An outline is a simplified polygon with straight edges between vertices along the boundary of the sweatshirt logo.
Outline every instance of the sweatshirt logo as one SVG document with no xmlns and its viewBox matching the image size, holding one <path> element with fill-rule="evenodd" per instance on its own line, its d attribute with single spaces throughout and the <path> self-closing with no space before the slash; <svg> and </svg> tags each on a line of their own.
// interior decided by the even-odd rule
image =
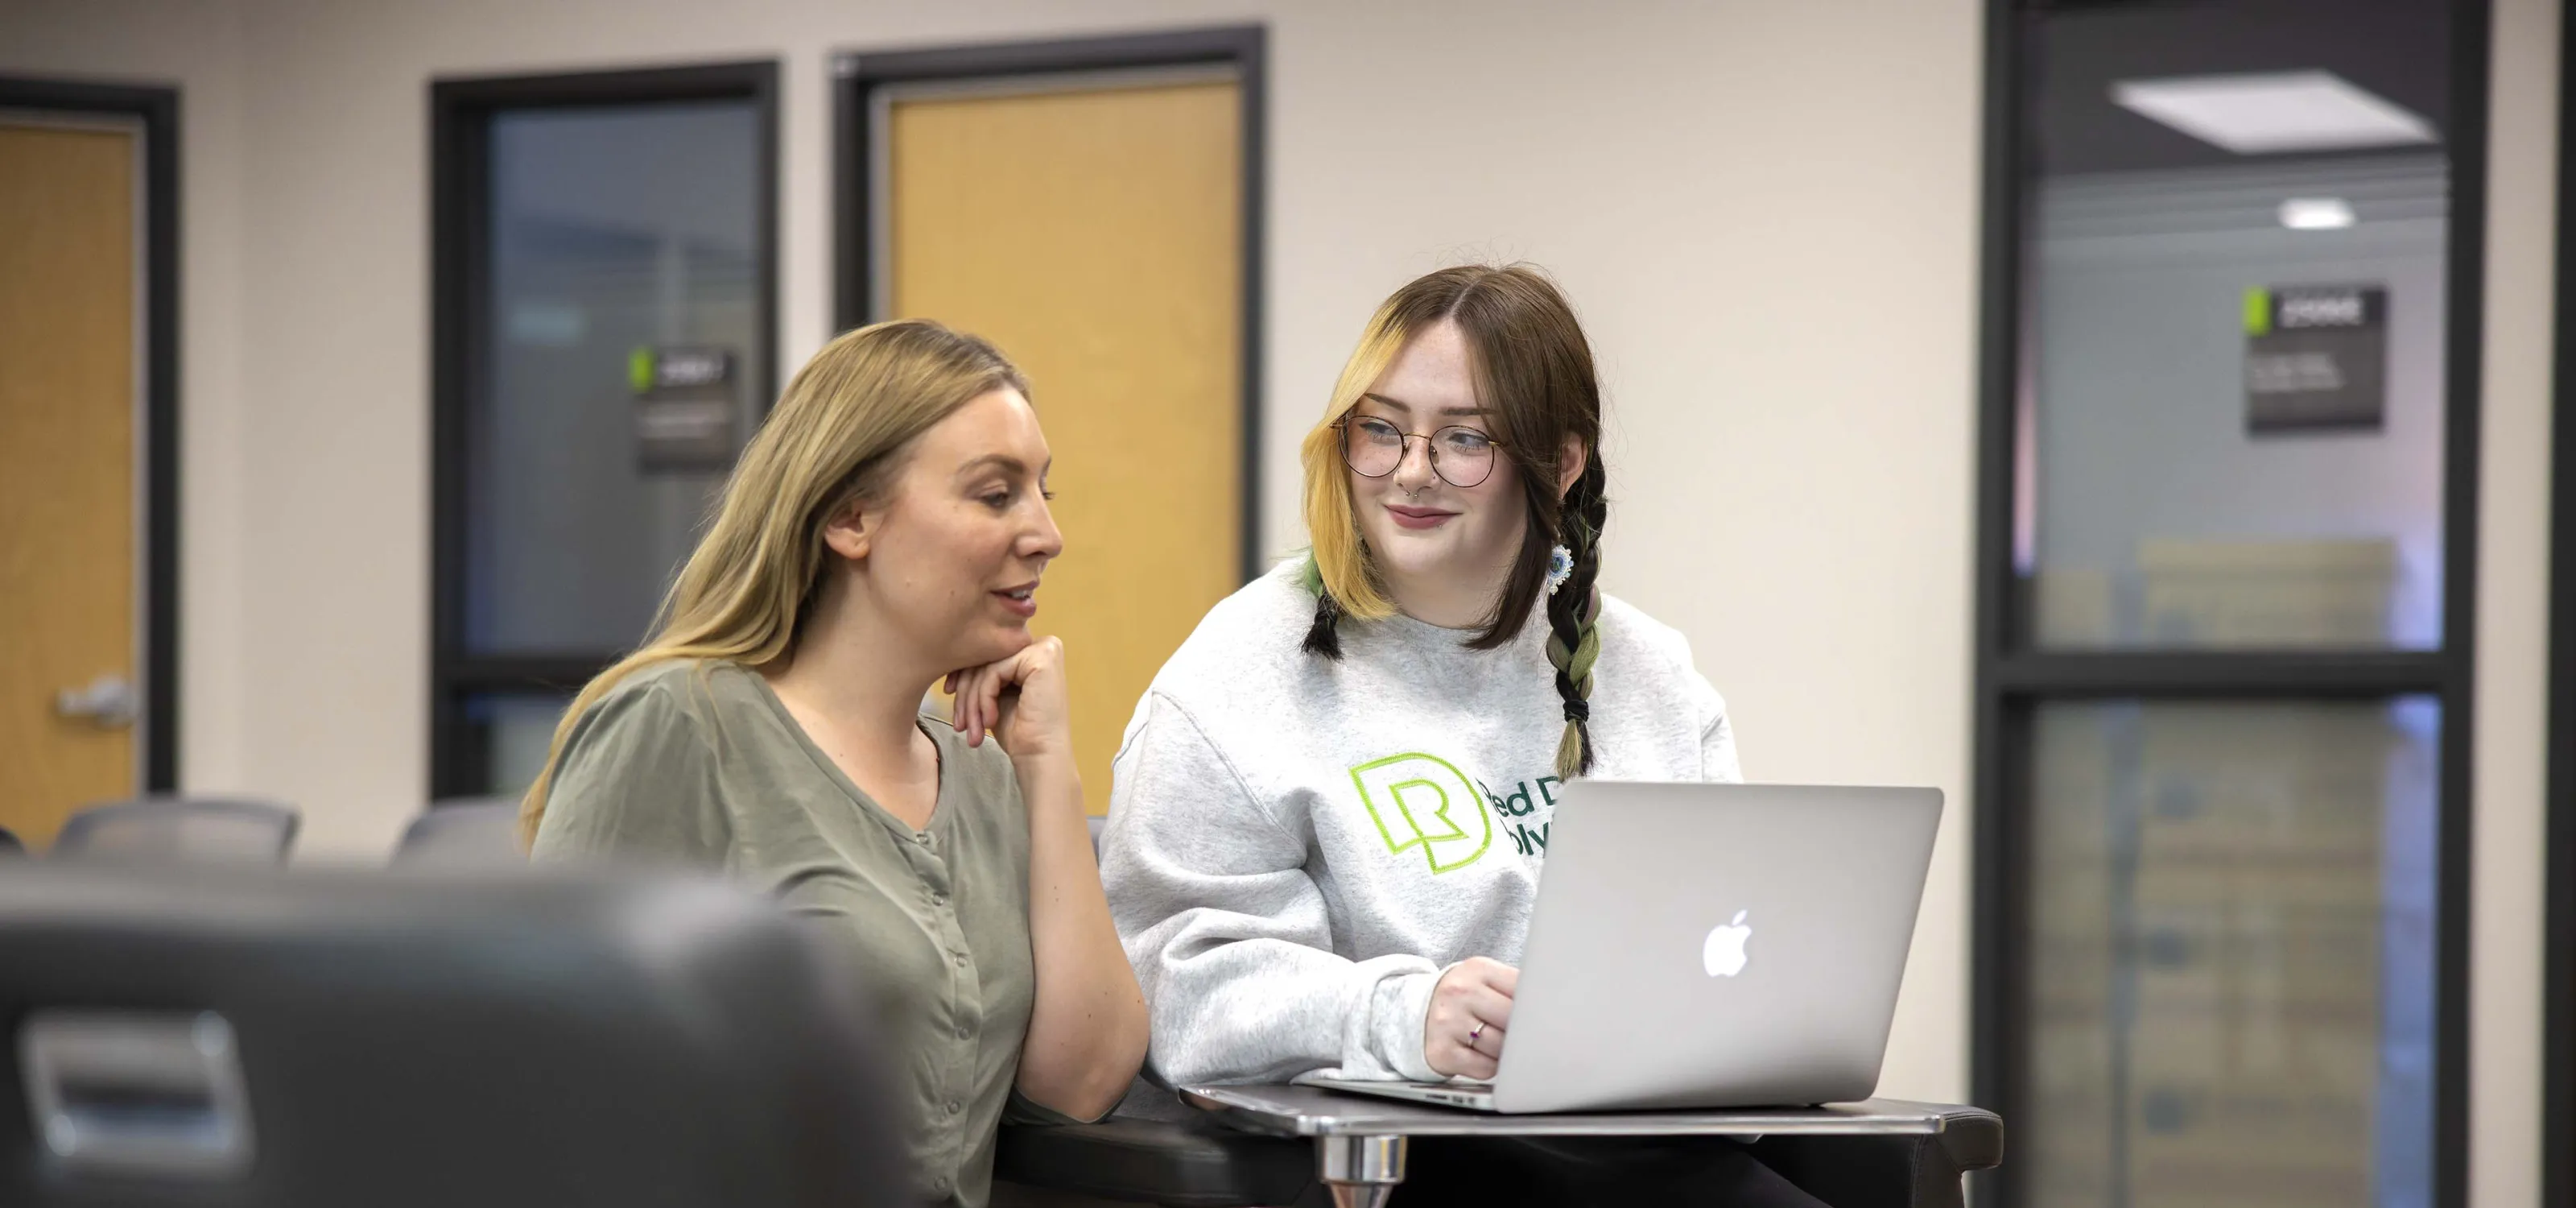
<svg viewBox="0 0 2576 1208">
<path fill-rule="evenodd" d="M 1352 767 L 1351 776 L 1363 802 L 1392 854 L 1421 848 L 1434 875 L 1473 865 L 1490 846 L 1494 824 L 1485 806 L 1486 795 L 1452 764 L 1428 754 L 1406 753 Z M 1464 824 L 1471 819 L 1477 824 L 1472 830 Z"/>
</svg>

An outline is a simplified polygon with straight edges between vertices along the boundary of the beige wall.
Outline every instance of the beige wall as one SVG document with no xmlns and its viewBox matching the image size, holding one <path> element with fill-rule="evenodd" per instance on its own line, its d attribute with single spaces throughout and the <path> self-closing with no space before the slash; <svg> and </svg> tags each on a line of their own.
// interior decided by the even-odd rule
<svg viewBox="0 0 2576 1208">
<path fill-rule="evenodd" d="M 1533 258 L 1560 274 L 1595 332 L 1612 391 L 1610 587 L 1683 630 L 1733 708 L 1756 778 L 1934 783 L 1952 800 L 1905 990 L 1885 1090 L 1954 1099 L 1967 1093 L 1970 602 L 1980 18 L 1979 0 L 1549 4 L 1099 0 L 1093 3 L 601 0 L 15 0 L 0 8 L 0 68 L 181 82 L 188 117 L 185 775 L 190 788 L 269 792 L 306 807 L 308 851 L 357 859 L 381 852 L 418 805 L 425 780 L 427 576 L 427 79 L 436 76 L 759 56 L 784 60 L 782 357 L 796 364 L 829 333 L 829 51 L 1266 19 L 1272 31 L 1266 534 L 1277 551 L 1296 545 L 1293 449 L 1370 305 L 1407 276 L 1459 257 Z M 2492 236 L 2498 320 L 2491 333 L 2479 820 L 2478 1136 L 2479 1204 L 2532 1203 L 2538 1135 L 2507 1120 L 2535 1096 L 2540 545 L 2545 502 L 2547 154 L 2556 0 L 2499 0 L 2499 179 Z"/>
<path fill-rule="evenodd" d="M 2553 262 L 2561 4 L 2556 0 L 2495 0 L 2488 228 L 2475 720 L 2472 909 L 2471 1203 L 2482 1207 L 2539 1204 L 2545 814 L 2544 779 L 2553 304 Z"/>
</svg>

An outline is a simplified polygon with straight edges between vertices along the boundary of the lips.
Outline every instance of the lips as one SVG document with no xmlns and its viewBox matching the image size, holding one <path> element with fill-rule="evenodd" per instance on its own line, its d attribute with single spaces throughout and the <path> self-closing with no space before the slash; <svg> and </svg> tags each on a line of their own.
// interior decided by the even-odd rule
<svg viewBox="0 0 2576 1208">
<path fill-rule="evenodd" d="M 1435 528 L 1458 513 L 1441 509 L 1388 505 L 1386 510 L 1400 528 L 1415 530 L 1425 530 Z"/>
<path fill-rule="evenodd" d="M 1034 600 L 1034 593 L 1039 585 L 1035 580 L 1016 587 L 996 590 L 989 593 L 1002 603 L 1003 607 L 1024 619 L 1034 616 L 1037 606 Z"/>
</svg>

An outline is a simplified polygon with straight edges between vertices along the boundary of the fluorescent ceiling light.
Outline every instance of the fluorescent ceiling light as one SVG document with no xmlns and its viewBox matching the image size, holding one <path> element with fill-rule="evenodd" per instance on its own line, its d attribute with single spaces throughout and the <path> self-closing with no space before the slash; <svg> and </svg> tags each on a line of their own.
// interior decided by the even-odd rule
<svg viewBox="0 0 2576 1208">
<path fill-rule="evenodd" d="M 2278 211 L 2280 223 L 2285 227 L 2300 230 L 2328 230 L 2348 228 L 2356 223 L 2356 215 L 2350 204 L 2342 198 L 2325 197 L 2321 198 L 2291 198 L 2282 202 Z"/>
<path fill-rule="evenodd" d="M 2119 106 L 2236 154 L 2297 152 L 2430 143 L 2438 140 L 2431 123 L 2423 117 L 2323 70 L 2302 72 L 2211 75 L 2120 81 L 2113 83 L 2110 96 Z"/>
</svg>

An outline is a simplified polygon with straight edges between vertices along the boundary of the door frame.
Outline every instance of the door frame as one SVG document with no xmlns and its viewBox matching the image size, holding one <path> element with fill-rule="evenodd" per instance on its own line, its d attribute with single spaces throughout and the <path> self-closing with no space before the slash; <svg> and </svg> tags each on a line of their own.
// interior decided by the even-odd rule
<svg viewBox="0 0 2576 1208">
<path fill-rule="evenodd" d="M 876 91 L 887 85 L 1199 66 L 1231 66 L 1240 90 L 1240 403 L 1241 413 L 1239 575 L 1247 583 L 1265 570 L 1260 527 L 1266 168 L 1266 28 L 1260 24 L 1066 39 L 986 43 L 884 52 L 840 52 L 833 57 L 834 331 L 846 331 L 871 321 L 881 266 L 872 261 L 877 188 L 870 111 Z"/>
<path fill-rule="evenodd" d="M 181 489 L 180 367 L 180 94 L 177 88 L 58 79 L 0 76 L 0 110 L 127 119 L 140 122 L 143 155 L 141 324 L 139 459 L 142 499 L 138 658 L 142 689 L 137 729 L 137 793 L 175 793 L 179 780 L 179 693 Z"/>
<path fill-rule="evenodd" d="M 756 414 L 765 414 L 777 388 L 778 276 L 779 62 L 766 59 L 704 64 L 431 80 L 430 87 L 432 491 L 429 794 L 431 803 L 489 792 L 485 753 L 468 739 L 464 703 L 467 696 L 486 691 L 576 691 L 625 652 L 602 650 L 533 655 L 476 655 L 465 644 L 466 507 L 471 391 L 489 366 L 486 256 L 490 247 L 488 152 L 491 119 L 505 110 L 748 99 L 757 114 L 754 269 L 756 308 L 754 347 L 746 352 L 748 396 Z"/>
<path fill-rule="evenodd" d="M 2032 917 L 2030 832 L 2035 713 L 2042 702 L 2115 698 L 2157 701 L 2384 701 L 2420 695 L 2439 701 L 2431 1196 L 2435 1208 L 2458 1208 L 2468 1200 L 2473 759 L 2491 0 L 2452 0 L 2449 123 L 2442 143 L 2451 165 L 2448 247 L 2445 267 L 2442 638 L 2434 650 L 2068 650 L 2041 648 L 2025 638 L 2030 602 L 2016 567 L 2014 533 L 2025 282 L 2024 235 L 2032 204 L 2023 167 L 2028 128 L 2022 113 L 2032 24 L 2052 11 L 2020 0 L 1986 0 L 1982 138 L 1974 634 L 1971 1068 L 1974 1100 L 2012 1120 L 2028 1109 L 2028 930 Z M 2027 1165 L 2010 1163 L 1980 1178 L 2001 1208 L 2025 1205 Z"/>
</svg>

